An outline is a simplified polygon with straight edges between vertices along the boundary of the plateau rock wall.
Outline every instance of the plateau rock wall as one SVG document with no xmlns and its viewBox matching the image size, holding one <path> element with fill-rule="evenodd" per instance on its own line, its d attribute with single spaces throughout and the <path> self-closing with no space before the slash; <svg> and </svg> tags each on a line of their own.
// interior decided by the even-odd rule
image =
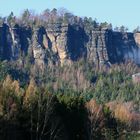
<svg viewBox="0 0 140 140">
<path fill-rule="evenodd" d="M 99 67 L 105 64 L 109 65 L 112 63 L 119 63 L 123 61 L 131 59 L 136 63 L 140 64 L 140 33 L 128 33 L 116 32 L 111 30 L 105 29 L 99 29 L 97 28 L 93 30 L 87 31 L 83 28 L 77 25 L 73 25 L 54 23 L 56 24 L 49 24 L 45 27 L 37 27 L 32 29 L 29 27 L 21 27 L 17 25 L 11 29 L 7 24 L 3 24 L 0 28 L 0 57 L 3 61 L 4 59 L 15 61 L 20 59 L 20 60 L 24 61 L 28 55 L 33 59 L 32 63 L 36 65 L 34 66 L 39 69 L 43 69 L 47 65 L 53 64 L 62 65 L 68 65 L 75 61 L 77 61 L 82 58 L 92 62 L 98 65 Z"/>
</svg>

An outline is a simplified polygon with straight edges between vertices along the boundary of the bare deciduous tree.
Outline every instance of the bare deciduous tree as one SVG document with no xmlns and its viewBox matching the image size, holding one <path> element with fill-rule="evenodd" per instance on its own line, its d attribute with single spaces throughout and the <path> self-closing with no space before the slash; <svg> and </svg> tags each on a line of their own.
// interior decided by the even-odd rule
<svg viewBox="0 0 140 140">
<path fill-rule="evenodd" d="M 102 106 L 97 104 L 95 100 L 90 100 L 92 101 L 89 101 L 86 105 L 88 116 L 87 131 L 88 139 L 91 140 L 98 139 L 98 137 L 103 133 L 101 133 L 105 124 L 104 116 L 103 111 L 103 110 Z"/>
</svg>

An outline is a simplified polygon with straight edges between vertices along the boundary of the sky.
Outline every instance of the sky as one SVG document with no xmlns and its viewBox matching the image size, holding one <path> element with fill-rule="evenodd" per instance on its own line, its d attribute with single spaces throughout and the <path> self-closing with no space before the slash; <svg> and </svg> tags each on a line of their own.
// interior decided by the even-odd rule
<svg viewBox="0 0 140 140">
<path fill-rule="evenodd" d="M 13 11 L 15 15 L 19 15 L 26 9 L 34 10 L 39 13 L 48 8 L 50 9 L 57 8 L 65 8 L 69 11 L 78 16 L 85 17 L 83 16 L 91 17 L 94 19 L 96 18 L 98 22 L 107 22 L 112 23 L 113 27 L 118 26 L 124 25 L 125 26 L 131 31 L 138 26 L 140 26 L 140 0 L 0 0 L 0 16 L 7 16 L 12 11 Z"/>
</svg>

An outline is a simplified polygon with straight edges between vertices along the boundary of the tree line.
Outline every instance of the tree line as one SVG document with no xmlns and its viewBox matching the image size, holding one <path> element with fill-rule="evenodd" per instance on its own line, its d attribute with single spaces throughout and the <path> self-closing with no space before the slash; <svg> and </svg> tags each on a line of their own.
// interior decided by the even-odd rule
<svg viewBox="0 0 140 140">
<path fill-rule="evenodd" d="M 47 26 L 47 24 L 51 24 L 55 23 L 64 24 L 78 25 L 82 27 L 86 28 L 86 30 L 99 28 L 99 29 L 104 28 L 116 31 L 123 32 L 127 32 L 128 30 L 128 28 L 123 25 L 119 27 L 117 27 L 117 26 L 113 28 L 111 23 L 105 22 L 107 21 L 99 23 L 96 18 L 94 19 L 93 19 L 90 17 L 80 17 L 75 15 L 67 10 L 68 9 L 62 8 L 58 8 L 60 9 L 53 8 L 52 10 L 48 9 L 45 10 L 41 13 L 36 13 L 36 11 L 27 9 L 23 11 L 21 15 L 19 17 L 15 16 L 13 12 L 12 12 L 6 17 L 0 17 L 0 25 L 4 24 L 2 23 L 7 23 L 10 27 L 14 27 L 17 24 L 23 26 L 31 26 L 29 27 L 38 26 Z M 139 32 L 139 26 L 137 26 L 135 30 L 134 28 L 134 32 Z"/>
</svg>

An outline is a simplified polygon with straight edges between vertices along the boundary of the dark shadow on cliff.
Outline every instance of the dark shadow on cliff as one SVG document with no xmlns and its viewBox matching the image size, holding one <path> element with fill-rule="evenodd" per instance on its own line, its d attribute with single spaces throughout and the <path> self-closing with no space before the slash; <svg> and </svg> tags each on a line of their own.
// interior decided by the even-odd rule
<svg viewBox="0 0 140 140">
<path fill-rule="evenodd" d="M 31 40 L 32 35 L 32 31 L 30 27 L 20 27 L 19 32 L 20 40 L 21 44 L 21 48 L 22 54 L 26 56 L 27 54 L 28 56 L 28 48 L 32 46 L 29 45 L 31 45 L 29 41 L 30 40 Z"/>
<path fill-rule="evenodd" d="M 69 24 L 68 37 L 68 51 L 70 55 L 70 59 L 74 61 L 76 61 L 80 58 L 82 57 L 86 57 L 87 55 L 87 49 L 85 44 L 87 43 L 89 39 L 84 30 L 83 28 L 82 30 L 82 28 L 78 26 L 73 26 L 75 25 L 71 26 Z"/>
<path fill-rule="evenodd" d="M 108 32 L 108 40 L 106 42 L 107 49 L 109 60 L 112 64 L 116 63 L 120 63 L 126 61 L 126 59 L 130 59 L 135 57 L 134 51 L 138 50 L 138 46 L 137 46 L 134 38 L 134 34 L 132 33 L 128 33 L 116 32 L 111 30 L 109 31 Z"/>
<path fill-rule="evenodd" d="M 9 26 L 7 24 L 3 24 L 2 28 L 1 26 L 0 35 L 1 33 L 0 38 L 0 46 L 1 50 L 0 54 L 1 52 L 0 56 L 2 60 L 10 60 L 11 58 L 12 51 L 11 48 L 12 40 L 11 42 L 12 39 L 10 38 L 12 38 L 10 33 L 9 30 Z"/>
</svg>

